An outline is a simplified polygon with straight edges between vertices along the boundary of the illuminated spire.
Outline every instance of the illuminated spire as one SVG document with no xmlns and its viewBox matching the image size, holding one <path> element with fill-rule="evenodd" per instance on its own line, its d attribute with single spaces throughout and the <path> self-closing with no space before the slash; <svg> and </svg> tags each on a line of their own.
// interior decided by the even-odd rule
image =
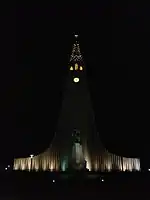
<svg viewBox="0 0 150 200">
<path fill-rule="evenodd" d="M 74 35 L 75 39 L 76 39 L 74 45 L 73 43 L 72 53 L 70 59 L 70 61 L 81 61 L 82 60 L 82 56 L 80 50 L 79 42 L 77 41 L 78 35 L 76 34 Z"/>
</svg>

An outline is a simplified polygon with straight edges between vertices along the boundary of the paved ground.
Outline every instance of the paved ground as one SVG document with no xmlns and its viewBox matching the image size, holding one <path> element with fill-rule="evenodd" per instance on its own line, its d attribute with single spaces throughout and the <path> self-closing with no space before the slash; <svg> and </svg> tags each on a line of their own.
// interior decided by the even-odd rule
<svg viewBox="0 0 150 200">
<path fill-rule="evenodd" d="M 120 200 L 124 199 L 129 200 L 129 199 L 136 200 L 138 199 L 143 200 L 150 200 L 150 179 L 147 175 L 143 176 L 140 175 L 132 177 L 130 176 L 125 176 L 125 178 L 117 178 L 117 176 L 111 177 L 106 177 L 100 178 L 96 180 L 85 181 L 81 180 L 71 181 L 64 180 L 62 181 L 55 179 L 55 182 L 53 182 L 54 179 L 44 175 L 44 177 L 40 175 L 29 176 L 26 174 L 12 177 L 7 176 L 7 177 L 0 178 L 0 200 L 49 200 L 53 200 L 57 199 L 62 200 L 66 199 L 78 200 L 82 199 L 85 200 L 89 199 L 94 200 L 100 199 L 101 200 L 105 200 L 109 199 L 111 200 L 115 200 L 119 199 Z"/>
<path fill-rule="evenodd" d="M 13 190 L 3 191 L 0 197 L 0 200 L 10 200 L 8 199 L 15 200 L 31 200 L 38 199 L 36 200 L 59 199 L 71 199 L 76 200 L 85 199 L 89 199 L 89 198 L 93 200 L 99 199 L 103 200 L 110 199 L 120 199 L 118 200 L 127 199 L 125 200 L 132 199 L 139 199 L 143 200 L 150 199 L 150 193 L 149 186 L 141 187 L 140 185 L 139 187 L 135 185 L 116 185 L 104 185 L 106 186 L 99 185 L 94 184 L 90 186 L 81 185 L 68 186 L 64 187 L 56 184 L 54 187 L 50 186 L 50 187 L 41 188 L 32 186 L 28 187 L 17 187 L 19 188 Z"/>
</svg>

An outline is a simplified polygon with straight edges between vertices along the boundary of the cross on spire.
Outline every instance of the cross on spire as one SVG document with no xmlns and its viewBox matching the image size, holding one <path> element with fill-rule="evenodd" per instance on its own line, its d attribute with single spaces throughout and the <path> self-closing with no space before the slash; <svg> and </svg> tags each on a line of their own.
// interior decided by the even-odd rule
<svg viewBox="0 0 150 200">
<path fill-rule="evenodd" d="M 75 38 L 78 38 L 78 36 L 79 35 L 75 34 Z"/>
</svg>

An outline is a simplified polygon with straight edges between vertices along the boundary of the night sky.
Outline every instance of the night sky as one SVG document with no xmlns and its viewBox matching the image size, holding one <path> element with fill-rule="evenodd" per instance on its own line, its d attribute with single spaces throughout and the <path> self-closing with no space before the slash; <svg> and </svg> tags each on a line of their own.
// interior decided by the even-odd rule
<svg viewBox="0 0 150 200">
<path fill-rule="evenodd" d="M 23 157 L 32 154 L 37 154 L 45 150 L 49 145 L 54 135 L 61 106 L 62 98 L 61 88 L 67 75 L 68 63 L 74 41 L 73 34 L 78 32 L 81 50 L 87 70 L 87 76 L 91 97 L 96 118 L 96 125 L 103 143 L 110 152 L 129 157 L 141 157 L 144 164 L 150 162 L 145 158 L 150 155 L 149 139 L 149 117 L 150 109 L 149 104 L 150 100 L 149 95 L 149 44 L 150 46 L 149 31 L 150 18 L 148 8 L 140 5 L 128 4 L 123 10 L 121 5 L 117 5 L 107 2 L 96 5 L 53 5 L 49 4 L 23 5 L 19 4 L 6 9 L 3 13 L 3 21 L 1 25 L 1 67 L 0 80 L 1 84 L 0 89 L 0 132 L 1 136 L 0 143 L 0 149 L 1 163 L 10 163 L 14 157 Z"/>
</svg>

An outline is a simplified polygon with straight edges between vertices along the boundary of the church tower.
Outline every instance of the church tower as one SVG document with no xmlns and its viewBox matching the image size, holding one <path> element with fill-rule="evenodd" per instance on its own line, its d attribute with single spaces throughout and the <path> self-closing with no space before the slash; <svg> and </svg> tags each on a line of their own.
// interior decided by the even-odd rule
<svg viewBox="0 0 150 200">
<path fill-rule="evenodd" d="M 92 137 L 90 135 L 94 134 L 95 128 L 94 118 L 91 101 L 90 100 L 90 94 L 88 88 L 86 77 L 86 70 L 83 58 L 80 50 L 80 46 L 78 40 L 78 35 L 75 35 L 75 41 L 72 48 L 72 51 L 68 67 L 68 74 L 63 90 L 63 96 L 62 107 L 58 121 L 57 130 L 57 134 L 63 136 L 59 140 L 57 147 L 59 150 L 61 142 L 62 149 L 61 147 L 61 159 L 64 163 L 63 157 L 68 158 L 68 163 L 72 158 L 72 134 L 75 129 L 79 130 L 82 143 L 82 147 L 83 151 L 84 159 L 87 160 L 87 167 L 91 169 L 90 152 L 90 141 L 92 141 Z M 58 135 L 57 142 L 59 136 Z"/>
<path fill-rule="evenodd" d="M 140 160 L 137 158 L 127 158 L 118 156 L 108 152 L 102 144 L 100 140 L 99 134 L 97 133 L 94 114 L 90 97 L 90 92 L 88 86 L 86 75 L 86 69 L 78 40 L 78 35 L 75 35 L 75 41 L 73 45 L 71 56 L 69 61 L 68 70 L 68 75 L 64 84 L 63 91 L 63 95 L 62 106 L 58 121 L 56 132 L 54 137 L 51 143 L 49 148 L 44 152 L 39 155 L 33 157 L 14 159 L 14 170 L 39 170 L 62 171 L 66 171 L 69 167 L 71 163 L 76 169 L 81 169 L 85 167 L 84 162 L 86 164 L 86 168 L 91 171 L 101 171 L 108 170 L 106 171 L 117 170 L 123 171 L 128 170 L 140 170 Z M 79 136 L 73 134 L 79 132 Z M 74 141 L 74 137 L 76 138 Z"/>
</svg>

